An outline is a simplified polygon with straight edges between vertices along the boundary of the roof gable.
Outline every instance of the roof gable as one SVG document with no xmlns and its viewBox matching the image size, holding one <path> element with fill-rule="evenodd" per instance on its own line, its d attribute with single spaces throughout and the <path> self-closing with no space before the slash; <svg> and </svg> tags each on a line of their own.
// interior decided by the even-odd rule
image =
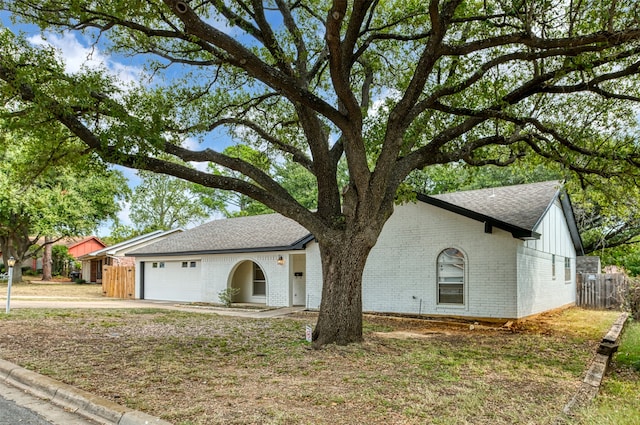
<svg viewBox="0 0 640 425">
<path fill-rule="evenodd" d="M 96 236 L 89 236 L 80 240 L 72 241 L 71 241 L 67 245 L 65 242 L 65 246 L 66 244 L 70 250 L 71 249 L 82 244 L 84 244 L 91 241 L 95 241 L 95 243 L 105 248 L 106 244 Z"/>
<path fill-rule="evenodd" d="M 540 237 L 536 230 L 541 221 L 556 200 L 560 202 L 574 246 L 578 253 L 583 252 L 582 243 L 575 220 L 568 195 L 563 190 L 563 183 L 558 180 L 535 183 L 466 191 L 437 195 L 418 195 L 419 200 L 484 223 L 489 229 L 493 226 L 512 233 L 514 237 L 522 239 L 536 239 Z"/>
</svg>

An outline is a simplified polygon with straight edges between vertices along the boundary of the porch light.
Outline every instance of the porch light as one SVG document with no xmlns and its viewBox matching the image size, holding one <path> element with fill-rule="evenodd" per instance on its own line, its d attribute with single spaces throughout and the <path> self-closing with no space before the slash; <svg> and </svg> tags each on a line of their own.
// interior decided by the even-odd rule
<svg viewBox="0 0 640 425">
<path fill-rule="evenodd" d="M 15 265 L 16 261 L 12 255 L 8 260 L 7 262 L 8 268 L 8 274 L 9 272 L 8 279 L 7 295 L 6 306 L 6 314 L 9 314 L 10 310 L 10 302 L 11 290 L 13 274 L 13 268 Z"/>
<path fill-rule="evenodd" d="M 280 255 L 277 260 L 277 264 L 280 265 L 284 265 L 285 263 L 285 261 L 282 255 Z"/>
</svg>

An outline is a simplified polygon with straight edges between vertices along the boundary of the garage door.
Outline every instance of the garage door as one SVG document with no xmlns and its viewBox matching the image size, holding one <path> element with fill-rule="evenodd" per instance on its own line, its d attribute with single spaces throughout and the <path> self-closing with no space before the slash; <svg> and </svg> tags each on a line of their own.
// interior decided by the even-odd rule
<svg viewBox="0 0 640 425">
<path fill-rule="evenodd" d="M 202 301 L 202 293 L 201 260 L 181 260 L 179 261 L 149 261 L 144 263 L 144 299 L 153 300 L 191 302 L 195 302 Z"/>
</svg>

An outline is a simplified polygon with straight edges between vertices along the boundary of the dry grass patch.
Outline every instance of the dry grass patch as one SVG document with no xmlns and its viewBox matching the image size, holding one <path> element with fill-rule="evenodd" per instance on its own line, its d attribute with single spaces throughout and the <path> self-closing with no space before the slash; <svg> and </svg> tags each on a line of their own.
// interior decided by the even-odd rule
<svg viewBox="0 0 640 425">
<path fill-rule="evenodd" d="M 102 287 L 96 284 L 78 284 L 70 282 L 43 282 L 30 277 L 28 277 L 33 279 L 18 283 L 12 283 L 11 295 L 12 299 L 28 297 L 31 299 L 55 299 L 78 298 L 88 299 L 103 298 Z M 6 299 L 7 281 L 0 282 L 0 299 Z"/>
<path fill-rule="evenodd" d="M 343 347 L 334 345 L 315 352 L 304 340 L 304 327 L 312 318 L 256 320 L 156 310 L 110 311 L 67 310 L 20 310 L 10 316 L 0 316 L 0 353 L 1 357 L 115 401 L 181 425 L 202 424 L 514 424 L 550 424 L 575 390 L 599 340 L 618 314 L 576 310 L 540 317 L 511 331 L 441 325 L 418 320 L 392 320 L 381 317 L 367 317 L 365 343 Z M 384 338 L 378 333 L 393 331 L 430 336 L 426 338 Z M 573 326 L 588 322 L 591 326 Z"/>
</svg>

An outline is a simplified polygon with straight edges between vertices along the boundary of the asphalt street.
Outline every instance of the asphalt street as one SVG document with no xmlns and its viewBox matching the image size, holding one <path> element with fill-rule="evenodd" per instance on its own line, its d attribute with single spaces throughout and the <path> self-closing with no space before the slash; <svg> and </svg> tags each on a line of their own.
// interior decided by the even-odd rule
<svg viewBox="0 0 640 425">
<path fill-rule="evenodd" d="M 30 395 L 12 386 L 0 381 L 0 425 L 96 425 L 96 422 L 91 421 L 79 416 L 66 411 L 48 402 Z"/>
<path fill-rule="evenodd" d="M 39 425 L 49 425 L 52 423 L 45 420 L 40 416 L 29 410 L 16 404 L 12 401 L 8 401 L 4 397 L 0 396 L 0 425 L 12 425 L 16 424 Z"/>
</svg>

